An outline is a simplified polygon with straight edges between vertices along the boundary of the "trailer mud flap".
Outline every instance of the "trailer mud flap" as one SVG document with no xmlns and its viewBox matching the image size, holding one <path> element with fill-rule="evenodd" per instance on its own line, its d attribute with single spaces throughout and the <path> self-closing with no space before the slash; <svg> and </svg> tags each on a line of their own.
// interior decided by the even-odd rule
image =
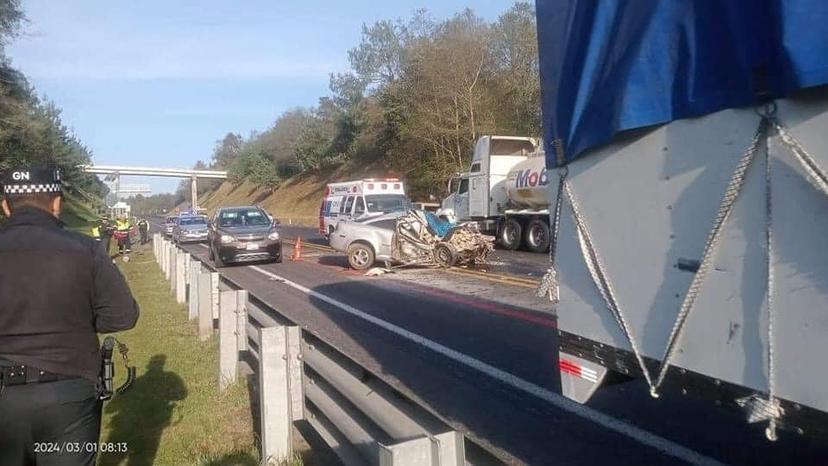
<svg viewBox="0 0 828 466">
<path fill-rule="evenodd" d="M 607 375 L 608 371 L 605 367 L 565 352 L 561 351 L 559 355 L 559 362 L 561 385 L 563 395 L 579 403 L 586 403 L 602 384 Z"/>
</svg>

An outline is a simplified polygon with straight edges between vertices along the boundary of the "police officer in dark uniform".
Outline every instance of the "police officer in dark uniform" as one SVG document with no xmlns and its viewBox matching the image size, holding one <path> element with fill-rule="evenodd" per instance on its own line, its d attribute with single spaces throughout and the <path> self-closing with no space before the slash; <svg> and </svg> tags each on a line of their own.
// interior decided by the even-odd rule
<svg viewBox="0 0 828 466">
<path fill-rule="evenodd" d="M 125 330 L 135 326 L 139 311 L 124 279 L 102 248 L 101 243 L 83 234 L 64 230 L 58 218 L 62 202 L 60 172 L 51 168 L 25 167 L 10 170 L 2 177 L 3 193 L 2 209 L 9 219 L 0 231 L 0 465 L 94 465 L 100 431 L 101 409 L 97 384 L 101 361 L 97 334 Z"/>
<path fill-rule="evenodd" d="M 149 222 L 142 217 L 138 223 L 138 227 L 140 235 L 140 244 L 143 245 L 148 242 L 148 238 Z"/>
</svg>

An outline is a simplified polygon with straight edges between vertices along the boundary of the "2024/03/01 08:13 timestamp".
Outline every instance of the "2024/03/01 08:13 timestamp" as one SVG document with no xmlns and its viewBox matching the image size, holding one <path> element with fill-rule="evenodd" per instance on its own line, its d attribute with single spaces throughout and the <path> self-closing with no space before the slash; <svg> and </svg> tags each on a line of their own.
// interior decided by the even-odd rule
<svg viewBox="0 0 828 466">
<path fill-rule="evenodd" d="M 97 452 L 100 453 L 124 453 L 128 451 L 127 442 L 39 442 L 34 444 L 34 452 L 37 454 L 56 454 L 89 453 Z"/>
</svg>

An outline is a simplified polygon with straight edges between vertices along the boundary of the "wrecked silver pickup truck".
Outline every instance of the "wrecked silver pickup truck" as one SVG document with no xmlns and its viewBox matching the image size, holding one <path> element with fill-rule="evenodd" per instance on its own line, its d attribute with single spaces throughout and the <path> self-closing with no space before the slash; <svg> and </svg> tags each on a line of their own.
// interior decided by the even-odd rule
<svg viewBox="0 0 828 466">
<path fill-rule="evenodd" d="M 330 237 L 330 244 L 334 249 L 347 254 L 350 266 L 357 270 L 367 270 L 377 262 L 397 266 L 431 266 L 446 267 L 485 263 L 493 248 L 494 238 L 482 234 L 469 225 L 455 225 L 440 219 L 430 212 L 412 210 L 404 214 L 396 213 L 361 220 L 340 222 Z"/>
</svg>

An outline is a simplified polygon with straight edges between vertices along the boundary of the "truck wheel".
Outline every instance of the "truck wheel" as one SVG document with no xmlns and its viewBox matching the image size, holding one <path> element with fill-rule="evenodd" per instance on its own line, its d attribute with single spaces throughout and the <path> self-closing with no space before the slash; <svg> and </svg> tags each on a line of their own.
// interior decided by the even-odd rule
<svg viewBox="0 0 828 466">
<path fill-rule="evenodd" d="M 528 251 L 532 252 L 547 252 L 550 245 L 550 229 L 547 223 L 540 219 L 533 219 L 527 226 L 524 232 L 524 242 Z"/>
<path fill-rule="evenodd" d="M 354 270 L 365 270 L 369 268 L 374 264 L 375 256 L 373 249 L 369 245 L 362 243 L 353 243 L 348 248 L 347 253 L 349 264 Z"/>
<path fill-rule="evenodd" d="M 522 234 L 522 226 L 516 219 L 511 218 L 506 220 L 502 226 L 498 236 L 499 243 L 504 249 L 511 250 L 516 250 L 520 246 Z"/>
<path fill-rule="evenodd" d="M 455 265 L 457 258 L 457 253 L 455 248 L 450 244 L 442 242 L 437 244 L 434 248 L 434 259 L 437 265 L 443 268 L 449 268 Z"/>
</svg>

